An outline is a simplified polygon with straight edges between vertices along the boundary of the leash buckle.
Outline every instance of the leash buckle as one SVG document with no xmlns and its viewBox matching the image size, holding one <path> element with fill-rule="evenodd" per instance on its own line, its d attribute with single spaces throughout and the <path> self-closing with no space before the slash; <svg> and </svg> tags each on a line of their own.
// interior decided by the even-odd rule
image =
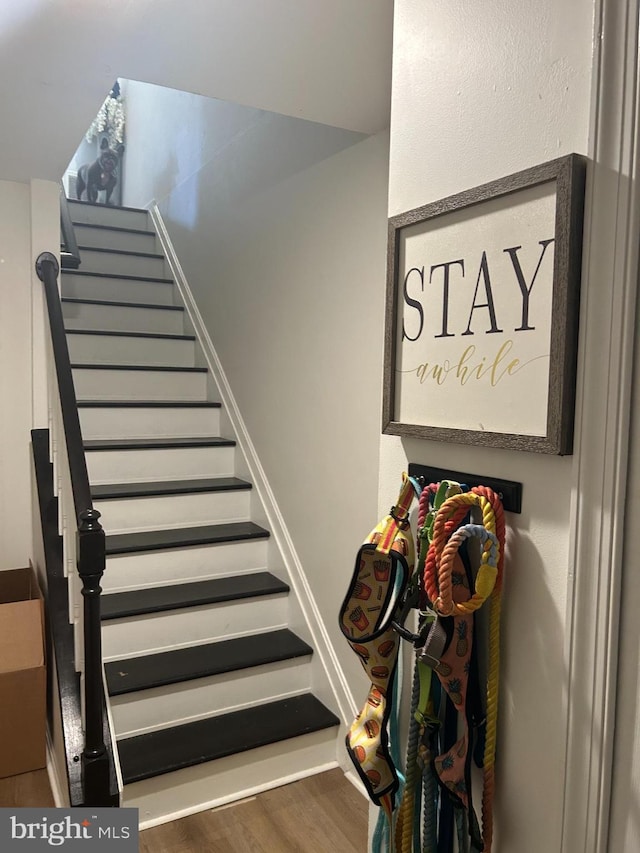
<svg viewBox="0 0 640 853">
<path fill-rule="evenodd" d="M 407 510 L 403 516 L 399 514 L 401 510 L 396 505 L 392 506 L 389 514 L 396 522 L 400 530 L 406 530 L 409 526 L 409 511 Z"/>
<path fill-rule="evenodd" d="M 396 632 L 404 639 L 412 644 L 415 648 L 419 648 L 422 640 L 421 636 L 412 632 L 406 628 L 398 621 L 392 619 L 391 625 Z"/>
<path fill-rule="evenodd" d="M 433 669 L 437 668 L 445 648 L 447 639 L 446 634 L 436 614 L 432 622 L 428 623 L 428 631 L 422 645 L 417 648 L 417 656 L 419 661 Z"/>
<path fill-rule="evenodd" d="M 424 644 L 426 635 L 430 629 L 430 623 L 423 621 L 422 617 L 428 615 L 423 611 L 419 611 L 421 619 L 418 633 L 414 633 L 405 627 L 404 624 L 411 610 L 419 608 L 419 591 L 415 576 L 410 580 L 410 586 L 404 601 L 403 606 L 397 618 L 390 622 L 395 631 L 404 639 L 412 644 L 417 652 Z"/>
</svg>

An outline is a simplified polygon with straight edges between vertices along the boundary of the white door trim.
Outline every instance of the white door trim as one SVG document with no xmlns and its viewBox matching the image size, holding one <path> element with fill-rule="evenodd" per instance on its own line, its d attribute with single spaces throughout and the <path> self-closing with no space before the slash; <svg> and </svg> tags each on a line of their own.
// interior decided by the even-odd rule
<svg viewBox="0 0 640 853">
<path fill-rule="evenodd" d="M 574 467 L 569 588 L 565 657 L 567 668 L 567 741 L 561 849 L 564 853 L 598 853 L 607 850 L 615 721 L 618 637 L 631 394 L 640 225 L 637 172 L 638 108 L 638 0 L 600 0 L 595 7 L 594 66 L 586 208 Z"/>
</svg>

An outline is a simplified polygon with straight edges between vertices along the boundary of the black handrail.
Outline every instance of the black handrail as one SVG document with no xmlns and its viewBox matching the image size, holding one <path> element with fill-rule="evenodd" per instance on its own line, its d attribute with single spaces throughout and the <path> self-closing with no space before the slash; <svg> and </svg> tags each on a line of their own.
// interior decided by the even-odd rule
<svg viewBox="0 0 640 853">
<path fill-rule="evenodd" d="M 78 269 L 81 263 L 81 259 L 65 191 L 63 186 L 60 184 L 60 208 L 61 230 L 61 265 L 63 269 Z"/>
<path fill-rule="evenodd" d="M 82 756 L 82 773 L 85 804 L 94 806 L 111 805 L 109 778 L 109 756 L 105 747 L 104 730 L 104 693 L 102 673 L 102 653 L 100 619 L 100 581 L 105 568 L 105 535 L 99 521 L 100 513 L 93 508 L 76 399 L 57 281 L 59 266 L 56 257 L 50 252 L 41 253 L 36 262 L 36 271 L 44 286 L 59 393 L 77 525 L 77 549 L 78 571 L 83 583 L 82 593 L 84 602 L 85 722 L 85 744 Z"/>
</svg>

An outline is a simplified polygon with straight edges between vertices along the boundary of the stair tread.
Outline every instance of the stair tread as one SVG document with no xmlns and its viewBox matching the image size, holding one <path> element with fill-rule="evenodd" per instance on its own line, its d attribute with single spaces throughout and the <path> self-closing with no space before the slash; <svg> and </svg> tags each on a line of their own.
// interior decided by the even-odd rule
<svg viewBox="0 0 640 853">
<path fill-rule="evenodd" d="M 77 221 L 73 221 L 72 224 L 74 227 L 93 228 L 93 229 L 110 231 L 151 236 L 155 236 L 155 231 L 147 229 L 142 229 L 118 226 L 106 225 L 95 223 L 85 223 Z"/>
<path fill-rule="evenodd" d="M 229 446 L 235 446 L 235 440 L 213 436 L 211 437 L 164 438 L 150 438 L 130 439 L 126 438 L 116 439 L 92 439 L 83 442 L 85 451 L 131 450 L 146 449 L 162 449 Z"/>
<path fill-rule="evenodd" d="M 214 478 L 196 478 L 177 480 L 95 485 L 91 487 L 91 496 L 95 500 L 167 495 L 174 495 L 241 490 L 248 490 L 252 488 L 251 483 L 235 477 L 218 477 Z"/>
<path fill-rule="evenodd" d="M 90 251 L 109 254 L 116 254 L 137 257 L 141 257 L 164 260 L 164 255 L 160 253 L 152 252 L 154 253 L 131 250 L 118 249 L 103 247 L 84 245 L 79 245 L 78 247 L 80 251 Z"/>
<path fill-rule="evenodd" d="M 195 335 L 166 333 L 139 332 L 104 330 L 82 329 L 65 329 L 66 335 L 91 335 L 117 337 L 127 337 L 169 340 L 178 340 L 195 341 Z"/>
<path fill-rule="evenodd" d="M 124 784 L 130 783 L 220 758 L 323 729 L 339 725 L 339 719 L 311 693 L 307 693 L 254 707 L 120 740 L 118 744 Z"/>
<path fill-rule="evenodd" d="M 221 403 L 213 401 L 203 400 L 180 400 L 174 401 L 156 400 L 78 400 L 77 403 L 78 408 L 174 408 L 221 408 Z"/>
<path fill-rule="evenodd" d="M 86 304 L 113 307 L 112 306 L 141 309 L 149 309 L 171 311 L 184 311 L 183 306 L 149 303 L 139 303 L 108 300 L 87 299 L 72 297 L 61 297 L 61 303 L 78 304 Z"/>
<path fill-rule="evenodd" d="M 105 670 L 109 693 L 113 696 L 235 671 L 266 664 L 311 655 L 314 650 L 287 628 L 274 631 L 196 646 L 105 663 Z"/>
<path fill-rule="evenodd" d="M 175 584 L 101 595 L 101 617 L 103 621 L 223 602 L 289 592 L 289 586 L 268 572 L 258 572 L 249 574 L 222 577 L 180 584 Z"/>
<path fill-rule="evenodd" d="M 109 210 L 119 210 L 130 211 L 147 214 L 150 212 L 146 209 L 112 204 L 106 204 L 99 202 L 93 202 L 76 199 L 67 198 L 68 205 L 79 205 L 97 207 Z"/>
<path fill-rule="evenodd" d="M 269 532 L 253 522 L 243 521 L 188 527 L 154 530 L 132 533 L 106 535 L 106 555 L 176 548 L 233 541 L 241 541 L 250 539 L 269 538 Z"/>
<path fill-rule="evenodd" d="M 165 284 L 173 284 L 173 278 L 164 278 L 153 276 L 152 277 L 119 273 L 111 273 L 73 269 L 64 269 L 62 272 L 63 277 L 68 275 L 105 278 L 110 279 L 122 279 L 143 282 Z"/>
<path fill-rule="evenodd" d="M 163 372 L 205 373 L 207 373 L 209 368 L 197 366 L 190 367 L 188 366 L 124 364 L 92 363 L 72 363 L 70 368 L 86 370 L 88 369 L 105 370 L 140 371 Z"/>
</svg>

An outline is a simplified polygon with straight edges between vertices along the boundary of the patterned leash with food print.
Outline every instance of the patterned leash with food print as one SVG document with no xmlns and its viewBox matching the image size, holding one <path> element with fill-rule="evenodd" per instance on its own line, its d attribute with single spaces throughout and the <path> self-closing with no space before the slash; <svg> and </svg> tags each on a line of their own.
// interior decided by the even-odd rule
<svg viewBox="0 0 640 853">
<path fill-rule="evenodd" d="M 383 810 L 387 817 L 391 835 L 395 795 L 400 785 L 397 771 L 391 755 L 387 728 L 394 703 L 394 682 L 400 638 L 392 625 L 403 604 L 406 588 L 415 568 L 415 549 L 409 521 L 409 512 L 416 493 L 415 483 L 403 474 L 402 486 L 396 503 L 371 533 L 358 552 L 350 586 L 340 611 L 340 627 L 366 672 L 370 686 L 364 706 L 346 734 L 346 748 L 371 800 Z"/>
</svg>

